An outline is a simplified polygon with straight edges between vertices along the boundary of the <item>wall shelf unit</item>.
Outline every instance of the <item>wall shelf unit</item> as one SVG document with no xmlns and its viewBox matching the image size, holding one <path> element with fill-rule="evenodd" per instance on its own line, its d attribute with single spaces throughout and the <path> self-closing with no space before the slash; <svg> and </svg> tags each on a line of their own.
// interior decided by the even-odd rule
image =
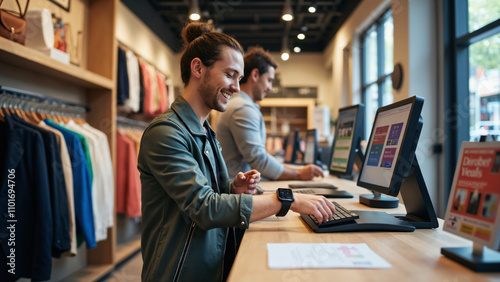
<svg viewBox="0 0 500 282">
<path fill-rule="evenodd" d="M 86 116 L 87 122 L 107 135 L 113 164 L 114 175 L 116 175 L 116 73 L 117 59 L 116 22 L 119 0 L 85 0 L 78 6 L 74 5 L 69 13 L 62 12 L 64 16 L 69 18 L 76 15 L 84 19 L 84 27 L 85 34 L 82 48 L 85 68 L 73 65 L 67 65 L 51 58 L 43 53 L 0 37 L 0 85 L 20 89 L 31 90 L 40 88 L 44 90 L 40 94 L 51 96 L 61 99 L 62 94 L 69 101 L 78 101 L 91 109 Z M 122 261 L 140 250 L 140 239 L 136 239 L 123 246 L 117 246 L 116 237 L 116 214 L 114 227 L 108 228 L 108 239 L 98 242 L 96 248 L 86 250 L 85 247 L 79 248 L 78 256 L 71 258 L 53 259 L 58 262 L 52 268 L 51 281 L 96 281 L 111 271 Z M 45 7 L 45 0 L 32 0 L 29 8 Z"/>
<path fill-rule="evenodd" d="M 7 64 L 32 71 L 44 76 L 52 77 L 58 79 L 74 84 L 78 86 L 90 89 L 103 89 L 112 90 L 114 86 L 112 79 L 104 77 L 100 75 L 81 68 L 77 66 L 65 64 L 51 58 L 47 55 L 37 50 L 29 48 L 0 37 L 0 61 Z"/>
<path fill-rule="evenodd" d="M 315 105 L 315 98 L 266 98 L 259 102 L 266 127 L 268 136 L 283 136 L 287 133 L 283 131 L 288 125 L 289 131 L 298 128 L 300 132 L 306 132 L 307 129 L 313 128 L 313 116 Z"/>
</svg>

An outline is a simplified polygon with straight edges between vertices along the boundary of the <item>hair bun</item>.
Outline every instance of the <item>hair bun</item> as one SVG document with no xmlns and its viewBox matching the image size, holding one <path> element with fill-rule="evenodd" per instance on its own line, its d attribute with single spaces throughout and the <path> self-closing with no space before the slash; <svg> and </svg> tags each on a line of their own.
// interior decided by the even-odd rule
<svg viewBox="0 0 500 282">
<path fill-rule="evenodd" d="M 214 32 L 215 30 L 212 24 L 197 22 L 192 22 L 185 26 L 181 33 L 183 40 L 186 45 L 188 44 L 198 37 L 208 32 Z"/>
</svg>

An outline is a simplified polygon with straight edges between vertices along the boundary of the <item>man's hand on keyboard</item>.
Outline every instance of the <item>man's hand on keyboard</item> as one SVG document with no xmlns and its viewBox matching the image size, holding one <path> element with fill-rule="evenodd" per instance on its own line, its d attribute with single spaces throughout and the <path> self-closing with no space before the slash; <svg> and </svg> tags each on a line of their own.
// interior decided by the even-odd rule
<svg viewBox="0 0 500 282">
<path fill-rule="evenodd" d="M 322 168 L 318 166 L 313 164 L 310 164 L 298 169 L 299 179 L 302 180 L 310 180 L 314 178 L 315 177 L 324 177 L 323 170 Z"/>
<path fill-rule="evenodd" d="M 333 203 L 326 199 L 325 197 L 321 196 L 306 194 L 301 194 L 297 193 L 293 195 L 295 199 L 290 208 L 295 212 L 302 214 L 314 215 L 320 223 L 325 222 L 332 217 L 335 211 L 335 207 Z"/>
</svg>

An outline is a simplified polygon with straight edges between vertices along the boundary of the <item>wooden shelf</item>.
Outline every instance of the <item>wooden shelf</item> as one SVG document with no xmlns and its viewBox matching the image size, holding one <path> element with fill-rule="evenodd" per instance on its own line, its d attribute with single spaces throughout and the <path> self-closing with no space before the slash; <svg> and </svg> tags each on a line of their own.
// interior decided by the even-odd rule
<svg viewBox="0 0 500 282">
<path fill-rule="evenodd" d="M 273 135 L 281 135 L 283 134 L 281 126 L 287 122 L 289 125 L 290 129 L 298 128 L 302 133 L 313 127 L 313 113 L 315 106 L 315 98 L 267 98 L 259 102 L 264 121 L 266 123 L 267 133 Z"/>
<path fill-rule="evenodd" d="M 55 78 L 89 89 L 102 89 L 111 90 L 114 86 L 112 80 L 76 66 L 72 65 L 67 65 L 51 58 L 47 55 L 37 50 L 29 48 L 17 43 L 8 40 L 0 36 L 0 62 L 32 71 L 42 75 Z"/>
</svg>

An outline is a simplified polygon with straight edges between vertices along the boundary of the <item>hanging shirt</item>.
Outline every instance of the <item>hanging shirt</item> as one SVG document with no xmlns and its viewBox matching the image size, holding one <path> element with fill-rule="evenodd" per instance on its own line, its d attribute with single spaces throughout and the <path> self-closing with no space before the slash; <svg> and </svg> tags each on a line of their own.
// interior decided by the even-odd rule
<svg viewBox="0 0 500 282">
<path fill-rule="evenodd" d="M 65 141 L 64 137 L 61 132 L 47 125 L 42 121 L 37 125 L 55 134 L 57 143 L 58 143 L 61 157 L 62 167 L 64 178 L 68 204 L 69 222 L 69 236 L 71 241 L 71 245 L 70 250 L 63 254 L 62 256 L 73 256 L 77 255 L 76 227 L 76 223 L 74 205 L 73 179 L 73 175 L 70 157 L 68 153 L 68 148 Z"/>
<path fill-rule="evenodd" d="M 38 281 L 50 279 L 52 260 L 51 256 L 52 250 L 53 227 L 48 174 L 43 140 L 40 133 L 14 121 L 10 116 L 6 114 L 4 122 L 0 122 L 0 146 L 1 150 L 0 163 L 0 234 L 4 234 L 10 238 L 12 233 L 15 240 L 9 240 L 5 237 L 1 240 L 0 265 L 0 281 L 14 281 L 22 277 Z M 7 271 L 11 268 L 9 256 L 15 256 L 15 275 Z M 13 194 L 15 201 L 10 200 Z"/>
<path fill-rule="evenodd" d="M 77 225 L 77 231 L 82 234 L 87 244 L 88 249 L 96 247 L 95 233 L 93 212 L 91 192 L 91 180 L 86 159 L 80 139 L 76 134 L 65 128 L 54 123 L 54 122 L 46 118 L 45 123 L 50 126 L 60 131 L 63 135 L 67 144 L 72 166 L 73 173 L 75 214 Z M 77 241 L 82 241 L 77 235 Z"/>
<path fill-rule="evenodd" d="M 50 190 L 50 197 L 51 201 L 53 229 L 52 252 L 52 256 L 58 258 L 65 252 L 71 249 L 71 241 L 69 235 L 69 219 L 68 202 L 64 179 L 64 175 L 59 172 L 62 170 L 62 162 L 55 135 L 51 132 L 29 123 L 24 120 L 15 114 L 11 115 L 15 121 L 23 125 L 40 133 L 42 137 L 43 141 L 46 158 L 46 164 Z"/>
<path fill-rule="evenodd" d="M 127 69 L 127 62 L 126 53 L 123 49 L 119 48 L 118 49 L 118 53 L 117 86 L 117 104 L 120 105 L 124 105 L 125 101 L 129 98 L 129 85 Z"/>
<path fill-rule="evenodd" d="M 157 71 L 156 70 L 156 75 L 159 93 L 159 106 L 156 112 L 155 111 L 155 115 L 158 115 L 162 113 L 167 110 L 169 105 L 168 98 L 168 94 L 166 85 L 165 80 L 165 76 L 161 73 Z"/>
<path fill-rule="evenodd" d="M 141 188 L 138 169 L 137 171 L 137 155 L 134 142 L 126 136 L 121 134 L 118 131 L 117 136 L 117 179 L 116 204 L 117 202 L 116 212 L 125 214 L 130 218 L 141 216 Z"/>
<path fill-rule="evenodd" d="M 140 102 L 140 86 L 139 65 L 138 60 L 136 56 L 132 51 L 128 50 L 126 53 L 127 68 L 129 87 L 129 98 L 125 100 L 125 105 L 131 108 L 135 112 L 139 112 Z"/>
<path fill-rule="evenodd" d="M 96 242 L 98 242 L 107 239 L 107 214 L 105 187 L 105 178 L 108 176 L 103 174 L 104 171 L 102 167 L 104 163 L 103 156 L 100 152 L 98 139 L 95 135 L 78 125 L 71 119 L 65 126 L 68 129 L 84 137 L 87 142 L 90 157 L 92 164 L 93 177 L 92 182 L 92 201 L 95 232 Z"/>
<path fill-rule="evenodd" d="M 99 153 L 102 158 L 102 173 L 105 177 L 104 178 L 104 198 L 106 210 L 106 214 L 102 216 L 106 218 L 107 226 L 108 228 L 114 226 L 114 208 L 115 194 L 114 173 L 110 151 L 108 139 L 105 133 L 94 128 L 87 123 L 86 123 L 81 126 L 90 132 L 94 132 L 94 133 L 98 139 L 100 153 Z"/>
</svg>

